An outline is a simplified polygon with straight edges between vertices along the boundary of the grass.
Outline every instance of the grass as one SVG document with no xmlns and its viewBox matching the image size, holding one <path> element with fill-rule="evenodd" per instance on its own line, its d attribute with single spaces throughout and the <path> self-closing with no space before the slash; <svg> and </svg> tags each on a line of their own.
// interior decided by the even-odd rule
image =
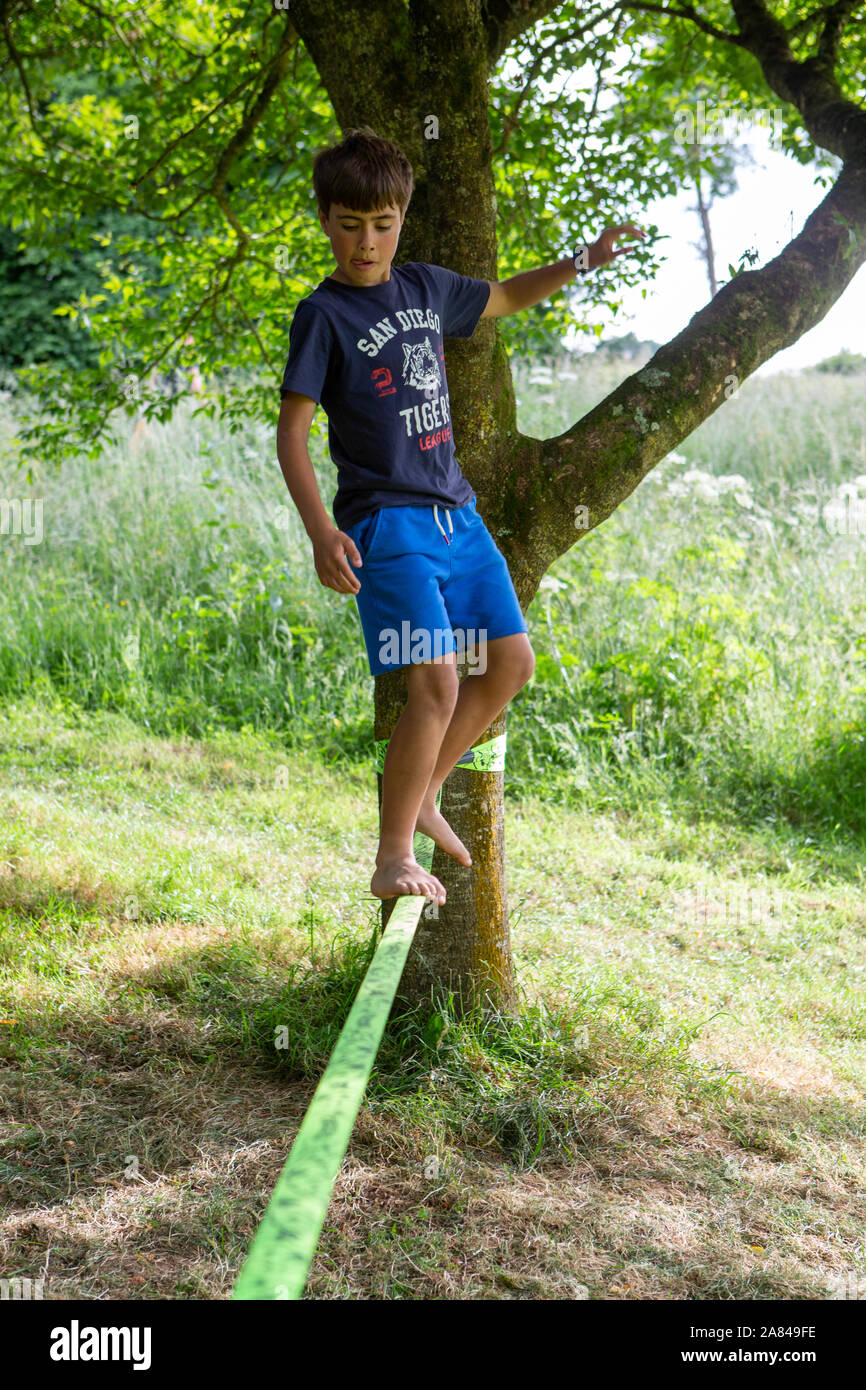
<svg viewBox="0 0 866 1390">
<path fill-rule="evenodd" d="M 654 472 L 609 522 L 557 561 L 528 613 L 537 669 L 510 711 L 506 832 L 509 898 L 521 1010 L 517 1019 L 458 1018 L 447 997 L 424 1015 L 396 1012 L 388 1024 L 308 1282 L 307 1299 L 821 1299 L 864 1287 L 864 854 L 864 537 L 829 532 L 821 511 L 842 485 L 866 482 L 861 377 L 803 376 L 751 382 Z M 134 432 L 112 453 L 26 484 L 7 468 L 4 495 L 44 499 L 45 539 L 31 546 L 8 534 L 0 547 L 0 1033 L 2 1277 L 45 1277 L 46 1298 L 226 1298 L 372 953 L 378 909 L 368 890 L 377 837 L 369 675 L 354 607 L 319 585 L 264 433 L 233 438 L 182 411 L 175 425 Z M 563 377 L 519 366 L 521 427 L 549 435 L 600 399 L 627 368 L 611 365 Z M 323 496 L 334 490 L 320 440 L 315 451 Z M 7 404 L 0 437 L 10 438 L 15 410 Z"/>
<path fill-rule="evenodd" d="M 639 808 L 648 800 L 754 825 L 775 817 L 856 850 L 866 832 L 866 637 L 866 572 L 862 564 L 863 535 L 828 530 L 826 507 L 859 485 L 866 533 L 866 438 L 860 409 L 864 377 L 815 373 L 750 382 L 659 466 L 609 520 L 556 562 L 527 612 L 537 660 L 535 677 L 512 704 L 518 737 L 509 743 L 511 785 L 523 796 L 544 782 L 557 805 Z M 43 499 L 45 539 L 34 545 L 15 535 L 0 546 L 0 699 L 38 692 L 83 711 L 118 709 L 157 734 L 199 737 L 223 728 L 265 731 L 285 747 L 348 769 L 372 753 L 372 688 L 354 600 L 322 587 L 313 569 L 308 540 L 273 459 L 273 433 L 256 427 L 237 438 L 184 406 L 173 425 L 120 426 L 121 445 L 58 476 L 47 466 L 30 486 L 7 468 L 5 495 Z M 549 395 L 538 378 L 552 373 L 517 366 L 521 427 L 551 435 L 595 403 L 630 368 L 608 364 L 573 372 Z M 320 434 L 312 447 L 323 496 L 333 496 L 333 471 Z M 7 404 L 0 440 L 11 435 L 15 411 Z"/>
<path fill-rule="evenodd" d="M 667 815 L 552 813 L 542 797 L 514 805 L 507 828 L 510 897 L 523 1006 L 518 1020 L 457 1019 L 445 999 L 431 1016 L 397 1015 L 389 1026 L 338 1183 L 307 1288 L 307 1298 L 828 1298 L 834 1279 L 862 1278 L 863 1104 L 863 896 L 842 873 L 831 883 L 819 847 L 791 856 L 791 834 L 682 823 Z M 152 736 L 118 713 L 79 717 L 27 701 L 8 705 L 0 721 L 5 806 L 0 905 L 3 1005 L 3 1266 L 6 1276 L 47 1274 L 46 1298 L 225 1298 L 370 957 L 375 907 L 363 908 L 377 833 L 371 779 L 284 754 L 288 784 L 274 788 L 275 751 L 263 734 L 226 732 L 210 740 L 174 742 Z M 278 1026 L 288 1028 L 289 1048 L 273 1046 Z"/>
</svg>

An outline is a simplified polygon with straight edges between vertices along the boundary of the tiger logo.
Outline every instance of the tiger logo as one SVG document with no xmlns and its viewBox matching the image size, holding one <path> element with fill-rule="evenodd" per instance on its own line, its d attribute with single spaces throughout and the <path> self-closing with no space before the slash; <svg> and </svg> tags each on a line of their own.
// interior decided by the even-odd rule
<svg viewBox="0 0 866 1390">
<path fill-rule="evenodd" d="M 441 385 L 442 379 L 438 362 L 428 336 L 422 343 L 411 344 L 403 342 L 404 361 L 402 374 L 404 383 L 428 394 L 435 393 Z"/>
</svg>

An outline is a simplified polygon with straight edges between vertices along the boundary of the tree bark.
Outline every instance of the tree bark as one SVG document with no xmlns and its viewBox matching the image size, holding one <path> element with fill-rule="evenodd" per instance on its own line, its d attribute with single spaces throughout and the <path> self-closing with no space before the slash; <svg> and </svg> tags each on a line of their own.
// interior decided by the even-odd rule
<svg viewBox="0 0 866 1390">
<path fill-rule="evenodd" d="M 844 159 L 839 179 L 793 241 L 763 269 L 739 273 L 667 344 L 586 416 L 557 437 L 542 441 L 519 433 L 509 363 L 493 320 L 481 320 L 471 341 L 449 341 L 446 364 L 458 460 L 477 494 L 479 511 L 506 557 L 524 612 L 551 564 L 615 510 L 659 461 L 730 397 L 756 368 L 824 318 L 866 258 L 866 113 L 842 95 L 834 75 L 835 55 L 852 0 L 829 6 L 815 56 L 796 62 L 785 29 L 758 0 L 731 0 L 739 31 L 726 35 L 687 9 L 678 11 L 684 21 L 755 54 L 773 92 L 796 106 L 812 139 Z M 415 167 L 416 188 L 403 229 L 397 263 L 425 259 L 477 277 L 496 279 L 496 216 L 488 116 L 487 75 L 508 44 L 557 5 L 547 0 L 441 0 L 432 10 L 426 0 L 370 4 L 359 0 L 292 0 L 292 19 L 320 74 L 342 128 L 366 123 L 400 144 Z M 432 864 L 449 894 L 436 919 L 424 916 L 400 987 L 401 998 L 421 1004 L 440 988 L 455 991 L 457 1007 L 515 1008 L 503 851 L 503 774 L 453 771 L 443 786 L 442 811 L 473 854 L 469 871 L 438 851 Z M 405 671 L 376 678 L 375 738 L 388 739 L 406 700 Z M 588 525 L 575 526 L 578 506 L 588 508 Z M 432 115 L 438 118 L 438 138 L 425 138 Z M 669 11 L 656 4 L 624 4 L 623 8 Z M 482 738 L 505 729 L 503 714 Z"/>
</svg>

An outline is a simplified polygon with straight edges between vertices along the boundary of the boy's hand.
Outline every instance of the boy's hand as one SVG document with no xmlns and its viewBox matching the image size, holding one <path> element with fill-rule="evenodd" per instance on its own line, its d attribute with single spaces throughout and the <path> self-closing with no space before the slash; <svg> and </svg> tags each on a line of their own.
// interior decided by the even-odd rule
<svg viewBox="0 0 866 1390">
<path fill-rule="evenodd" d="M 614 242 L 621 239 L 627 235 L 637 236 L 644 239 L 647 235 L 634 224 L 628 223 L 604 229 L 596 241 L 590 245 L 589 268 L 594 269 L 606 264 L 616 257 L 625 254 L 635 248 L 633 243 L 614 251 Z"/>
<path fill-rule="evenodd" d="M 313 541 L 314 562 L 317 574 L 322 584 L 342 593 L 358 593 L 360 584 L 346 560 L 347 552 L 353 565 L 360 567 L 363 563 L 360 554 L 351 537 L 333 526 L 331 529 L 315 537 Z"/>
</svg>

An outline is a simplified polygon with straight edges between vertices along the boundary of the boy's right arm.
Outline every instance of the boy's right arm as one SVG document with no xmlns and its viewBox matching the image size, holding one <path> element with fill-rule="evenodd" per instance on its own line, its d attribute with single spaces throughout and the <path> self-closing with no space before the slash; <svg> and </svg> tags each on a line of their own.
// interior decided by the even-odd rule
<svg viewBox="0 0 866 1390">
<path fill-rule="evenodd" d="M 346 551 L 356 567 L 362 564 L 361 557 L 350 536 L 338 530 L 328 515 L 321 500 L 306 442 L 318 402 L 297 392 L 287 392 L 281 401 L 277 432 L 277 456 L 287 486 L 313 544 L 314 564 L 321 583 L 338 591 L 355 593 L 361 588 L 346 559 Z"/>
</svg>

